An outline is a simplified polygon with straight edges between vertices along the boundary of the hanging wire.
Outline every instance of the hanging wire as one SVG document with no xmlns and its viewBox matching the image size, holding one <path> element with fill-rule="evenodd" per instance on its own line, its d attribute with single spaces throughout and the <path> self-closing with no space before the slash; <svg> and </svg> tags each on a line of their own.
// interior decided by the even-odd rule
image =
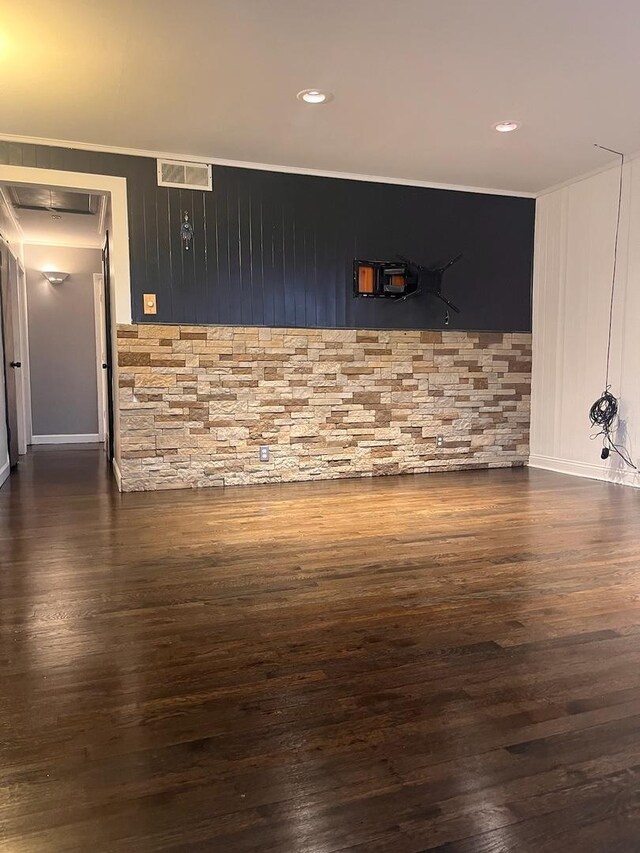
<svg viewBox="0 0 640 853">
<path fill-rule="evenodd" d="M 624 154 L 609 148 L 597 144 L 594 146 L 620 156 L 620 168 L 618 190 L 618 196 L 617 211 L 614 244 L 614 249 L 609 315 L 608 336 L 606 366 L 605 379 L 605 389 L 609 389 L 609 375 L 613 309 L 617 269 L 617 261 L 622 199 L 623 184 Z"/>
<path fill-rule="evenodd" d="M 596 147 L 614 154 L 620 157 L 620 167 L 617 210 L 614 245 L 609 315 L 605 381 L 605 389 L 602 395 L 595 401 L 590 410 L 589 416 L 592 427 L 599 426 L 600 430 L 591 437 L 594 439 L 602 436 L 603 444 L 601 459 L 607 459 L 612 451 L 616 453 L 628 467 L 638 470 L 624 446 L 613 441 L 612 434 L 616 432 L 619 423 L 618 412 L 618 402 L 616 398 L 610 391 L 609 377 L 613 311 L 617 268 L 617 261 L 622 201 L 624 166 L 624 153 L 596 144 Z"/>
</svg>

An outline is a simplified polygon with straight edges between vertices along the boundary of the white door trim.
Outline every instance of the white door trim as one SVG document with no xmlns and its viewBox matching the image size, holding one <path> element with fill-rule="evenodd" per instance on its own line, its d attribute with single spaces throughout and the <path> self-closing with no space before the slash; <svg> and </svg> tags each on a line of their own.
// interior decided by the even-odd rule
<svg viewBox="0 0 640 853">
<path fill-rule="evenodd" d="M 112 275 L 111 286 L 115 304 L 114 323 L 131 324 L 131 298 L 128 213 L 127 202 L 127 178 L 39 168 L 8 165 L 0 165 L 0 181 L 40 186 L 44 185 L 69 189 L 88 190 L 101 193 L 108 193 L 111 198 L 111 255 Z"/>
<path fill-rule="evenodd" d="M 19 423 L 19 441 L 21 454 L 27 453 L 28 446 L 32 440 L 32 414 L 31 391 L 29 338 L 28 325 L 28 314 L 26 276 L 26 270 L 19 260 L 18 265 L 17 305 L 18 311 L 19 337 L 21 350 L 20 355 L 22 366 L 21 370 L 22 398 L 22 416 Z"/>
<path fill-rule="evenodd" d="M 18 451 L 19 455 L 23 455 L 27 452 L 27 448 L 30 438 L 31 404 L 30 396 L 29 371 L 28 333 L 26 327 L 26 293 L 24 268 L 20 258 L 15 250 L 16 244 L 12 246 L 0 236 L 0 241 L 13 260 L 15 267 L 15 276 L 9 275 L 7 285 L 10 290 L 11 313 L 7 320 L 12 329 L 14 348 L 14 358 L 21 363 L 21 368 L 15 371 L 16 391 L 16 418 Z"/>
</svg>

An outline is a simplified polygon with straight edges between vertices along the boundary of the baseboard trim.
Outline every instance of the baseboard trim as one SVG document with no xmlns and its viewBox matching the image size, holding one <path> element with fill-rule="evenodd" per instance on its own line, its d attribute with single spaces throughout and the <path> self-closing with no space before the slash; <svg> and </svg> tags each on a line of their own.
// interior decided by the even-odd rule
<svg viewBox="0 0 640 853">
<path fill-rule="evenodd" d="M 119 492 L 122 492 L 122 476 L 118 465 L 114 457 L 112 461 L 112 465 L 117 486 Z"/>
<path fill-rule="evenodd" d="M 87 443 L 100 443 L 99 433 L 93 434 L 62 434 L 40 435 L 33 435 L 31 443 L 35 445 L 48 444 L 64 444 Z"/>
<path fill-rule="evenodd" d="M 8 460 L 0 469 L 0 488 L 8 478 L 10 473 L 10 463 Z"/>
<path fill-rule="evenodd" d="M 599 480 L 616 484 L 640 488 L 640 473 L 629 470 L 619 470 L 604 464 L 587 463 L 534 454 L 529 457 L 528 466 L 570 475 Z"/>
</svg>

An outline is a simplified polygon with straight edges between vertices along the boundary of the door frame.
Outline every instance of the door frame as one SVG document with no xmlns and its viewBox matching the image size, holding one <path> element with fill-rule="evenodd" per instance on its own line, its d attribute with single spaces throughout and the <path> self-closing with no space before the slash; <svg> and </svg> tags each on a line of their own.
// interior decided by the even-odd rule
<svg viewBox="0 0 640 853">
<path fill-rule="evenodd" d="M 117 384 L 117 380 L 113 381 L 117 371 L 117 363 L 114 371 L 114 365 L 117 361 L 116 335 L 114 335 L 114 325 L 112 321 L 111 261 L 111 247 L 109 230 L 107 229 L 104 236 L 104 245 L 102 253 L 105 320 L 104 327 L 106 339 L 106 352 L 107 396 L 106 403 L 107 427 L 106 454 L 109 462 L 114 463 L 116 454 L 115 433 L 115 415 L 114 388 Z"/>
<path fill-rule="evenodd" d="M 36 186 L 50 186 L 65 189 L 89 191 L 107 195 L 110 201 L 110 219 L 109 228 L 111 240 L 110 266 L 111 280 L 111 325 L 112 339 L 115 347 L 117 324 L 130 324 L 132 320 L 127 181 L 125 177 L 21 166 L 0 165 L 0 182 Z M 114 351 L 110 360 L 112 367 L 112 396 L 115 408 L 114 417 L 116 421 L 114 431 L 115 453 L 112 466 L 120 489 L 120 479 L 117 461 L 119 450 L 117 415 L 118 385 L 117 362 Z M 26 300 L 21 307 L 21 325 L 26 323 Z M 30 419 L 25 412 L 25 423 L 30 434 Z M 27 396 L 30 411 L 30 385 Z M 32 440 L 32 436 L 28 435 L 28 440 Z"/>
<path fill-rule="evenodd" d="M 4 239 L 0 238 L 0 353 L 2 360 L 5 425 L 9 471 L 13 470 L 18 464 L 20 452 L 19 424 L 21 416 L 22 400 L 20 396 L 21 379 L 21 357 L 20 342 L 16 338 L 17 329 L 15 324 L 18 274 L 18 260 Z M 9 358 L 11 369 L 7 369 Z M 3 465 L 3 482 L 5 469 Z M 16 275 L 11 275 L 13 269 Z"/>
<path fill-rule="evenodd" d="M 16 266 L 16 275 L 15 280 L 9 280 L 9 287 L 14 289 L 10 295 L 11 307 L 11 316 L 7 319 L 12 328 L 15 357 L 22 365 L 16 376 L 17 439 L 19 455 L 24 455 L 32 439 L 31 426 L 30 365 L 29 354 L 26 296 L 26 274 L 21 258 L 14 250 L 12 244 L 0 237 L 8 254 L 12 256 Z"/>
<path fill-rule="evenodd" d="M 28 327 L 26 276 L 26 271 L 20 258 L 18 258 L 17 305 L 17 316 L 15 323 L 17 327 L 22 367 L 20 374 L 21 383 L 19 390 L 19 399 L 21 406 L 19 410 L 18 429 L 19 451 L 21 455 L 25 454 L 32 439 L 32 419 L 30 357 Z"/>
<path fill-rule="evenodd" d="M 107 421 L 106 400 L 107 390 L 105 386 L 106 376 L 102 366 L 104 361 L 103 354 L 106 358 L 106 318 L 104 302 L 103 273 L 93 273 L 94 312 L 95 326 L 97 395 L 98 407 L 98 434 L 100 442 L 104 442 L 107 430 L 106 425 Z"/>
<path fill-rule="evenodd" d="M 130 324 L 132 316 L 131 303 L 131 284 L 129 246 L 129 232 L 127 198 L 127 181 L 124 177 L 66 171 L 22 166 L 0 165 L 0 183 L 19 183 L 34 186 L 48 186 L 66 189 L 86 191 L 109 195 L 111 199 L 111 216 L 110 231 L 112 247 L 111 257 L 114 318 L 115 323 Z"/>
<path fill-rule="evenodd" d="M 22 230 L 5 191 L 4 186 L 0 183 L 0 214 L 5 220 L 5 228 L 0 234 L 9 254 L 13 257 L 17 265 L 17 276 L 9 283 L 14 289 L 11 297 L 12 309 L 11 323 L 16 357 L 22 364 L 16 385 L 17 407 L 17 431 L 19 455 L 24 455 L 31 440 L 31 414 L 28 329 L 26 318 L 26 276 L 23 261 L 23 253 Z"/>
</svg>

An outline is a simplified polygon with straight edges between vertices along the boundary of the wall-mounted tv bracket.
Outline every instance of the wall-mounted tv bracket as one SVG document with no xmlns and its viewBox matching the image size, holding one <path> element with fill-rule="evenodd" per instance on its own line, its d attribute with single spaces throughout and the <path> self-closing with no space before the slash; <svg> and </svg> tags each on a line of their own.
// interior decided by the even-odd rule
<svg viewBox="0 0 640 853">
<path fill-rule="evenodd" d="M 462 253 L 461 253 L 441 266 L 428 267 L 416 264 L 403 257 L 401 258 L 405 264 L 408 272 L 411 276 L 417 279 L 417 288 L 416 293 L 424 292 L 435 296 L 447 305 L 447 307 L 459 314 L 461 310 L 442 294 L 442 281 L 445 272 L 462 258 Z M 408 294 L 404 298 L 409 298 L 407 297 L 414 294 Z"/>
<path fill-rule="evenodd" d="M 460 313 L 460 309 L 442 294 L 442 282 L 444 273 L 462 257 L 462 253 L 442 266 L 433 266 L 429 267 L 415 263 L 402 256 L 395 261 L 378 261 L 354 260 L 354 297 L 384 298 L 403 301 L 424 292 L 437 297 L 456 313 Z"/>
</svg>

